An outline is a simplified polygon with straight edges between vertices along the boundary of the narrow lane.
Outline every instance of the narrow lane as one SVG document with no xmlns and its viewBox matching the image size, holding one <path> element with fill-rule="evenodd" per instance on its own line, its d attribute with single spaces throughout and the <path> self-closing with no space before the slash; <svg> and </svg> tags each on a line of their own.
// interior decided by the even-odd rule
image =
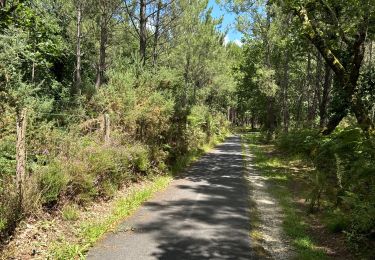
<svg viewBox="0 0 375 260">
<path fill-rule="evenodd" d="M 164 191 L 158 194 L 151 200 L 143 205 L 134 215 L 123 222 L 114 233 L 109 234 L 94 247 L 88 254 L 88 260 L 101 259 L 173 259 L 177 260 L 194 259 L 254 259 L 251 253 L 249 234 L 250 223 L 249 218 L 249 189 L 243 176 L 244 160 L 242 156 L 240 138 L 234 135 L 189 167 L 184 176 L 176 180 Z"/>
</svg>

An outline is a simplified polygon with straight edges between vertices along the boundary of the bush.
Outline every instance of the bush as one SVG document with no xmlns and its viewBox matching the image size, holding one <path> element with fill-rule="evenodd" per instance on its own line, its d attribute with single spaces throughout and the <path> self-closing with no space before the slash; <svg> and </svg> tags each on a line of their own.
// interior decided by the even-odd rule
<svg viewBox="0 0 375 260">
<path fill-rule="evenodd" d="M 95 177 L 91 174 L 89 166 L 86 161 L 69 160 L 62 163 L 65 165 L 68 178 L 67 189 L 66 195 L 70 199 L 81 205 L 87 204 L 89 202 L 98 194 L 97 188 L 95 186 Z"/>
<path fill-rule="evenodd" d="M 65 192 L 68 180 L 64 170 L 59 162 L 55 161 L 50 164 L 46 166 L 39 167 L 38 183 L 39 189 L 41 193 L 41 200 L 43 205 L 53 206 L 57 203 L 60 196 Z"/>
<path fill-rule="evenodd" d="M 129 151 L 132 165 L 134 170 L 137 172 L 143 173 L 147 174 L 150 167 L 149 153 L 147 148 L 141 145 L 137 144 L 133 145 L 134 146 L 129 147 Z"/>
<path fill-rule="evenodd" d="M 341 232 L 349 228 L 350 224 L 350 220 L 349 216 L 344 213 L 339 209 L 335 209 L 328 212 L 327 213 L 324 220 L 325 224 L 330 231 L 334 233 Z"/>
</svg>

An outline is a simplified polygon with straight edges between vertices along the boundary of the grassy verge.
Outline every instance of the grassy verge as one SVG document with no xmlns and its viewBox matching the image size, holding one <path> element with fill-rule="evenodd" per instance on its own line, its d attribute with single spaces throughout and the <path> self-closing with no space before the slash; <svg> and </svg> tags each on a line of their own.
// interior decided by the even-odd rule
<svg viewBox="0 0 375 260">
<path fill-rule="evenodd" d="M 128 196 L 121 198 L 114 202 L 114 207 L 108 216 L 98 216 L 96 220 L 91 220 L 81 223 L 76 235 L 79 242 L 75 243 L 72 243 L 63 239 L 59 242 L 55 242 L 51 245 L 50 256 L 53 259 L 78 259 L 76 258 L 84 259 L 84 255 L 93 244 L 107 232 L 113 230 L 117 223 L 135 211 L 140 205 L 151 197 L 154 193 L 163 189 L 171 182 L 172 178 L 171 176 L 159 176 L 142 186 L 134 188 L 130 191 Z"/>
<path fill-rule="evenodd" d="M 269 191 L 278 201 L 283 210 L 285 217 L 283 221 L 283 230 L 290 238 L 296 251 L 296 259 L 326 259 L 327 257 L 324 251 L 315 244 L 313 239 L 308 232 L 308 226 L 305 213 L 300 211 L 297 206 L 290 187 L 295 187 L 294 182 L 298 180 L 299 182 L 303 184 L 303 178 L 296 176 L 296 164 L 300 164 L 303 162 L 284 158 L 273 151 L 273 145 L 262 145 L 259 141 L 258 134 L 252 133 L 244 136 L 244 137 L 250 148 L 251 153 L 253 153 L 255 157 L 254 162 L 258 171 L 265 177 L 270 185 Z M 255 229 L 255 233 L 250 235 L 255 239 L 262 236 Z"/>
</svg>

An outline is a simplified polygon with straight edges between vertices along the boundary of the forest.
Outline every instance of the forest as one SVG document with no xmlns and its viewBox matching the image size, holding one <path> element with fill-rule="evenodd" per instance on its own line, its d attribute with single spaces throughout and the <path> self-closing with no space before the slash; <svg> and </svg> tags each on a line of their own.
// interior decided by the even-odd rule
<svg viewBox="0 0 375 260">
<path fill-rule="evenodd" d="M 191 158 L 202 153 L 207 145 L 213 145 L 240 128 L 260 132 L 264 143 L 273 143 L 280 153 L 301 158 L 314 169 L 309 177 L 309 215 L 322 210 L 332 213 L 334 231 L 344 233 L 348 241 L 357 248 L 371 248 L 374 244 L 375 232 L 375 69 L 373 53 L 375 37 L 375 3 L 371 0 L 259 0 L 225 0 L 217 1 L 225 10 L 236 15 L 236 28 L 243 36 L 240 44 L 226 40 L 227 31 L 222 26 L 223 18 L 215 18 L 207 0 L 0 0 L 0 243 L 6 244 L 22 221 L 41 218 L 46 214 L 56 215 L 115 197 L 118 191 L 133 184 L 181 170 Z"/>
</svg>

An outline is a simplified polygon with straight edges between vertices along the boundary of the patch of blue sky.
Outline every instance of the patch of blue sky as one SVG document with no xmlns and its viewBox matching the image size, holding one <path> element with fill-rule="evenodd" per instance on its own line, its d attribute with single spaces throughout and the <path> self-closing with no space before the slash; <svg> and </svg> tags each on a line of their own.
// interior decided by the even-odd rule
<svg viewBox="0 0 375 260">
<path fill-rule="evenodd" d="M 223 21 L 221 26 L 217 28 L 221 31 L 226 32 L 227 32 L 225 41 L 229 42 L 230 41 L 235 42 L 240 45 L 242 45 L 240 41 L 242 36 L 242 33 L 237 30 L 236 27 L 236 14 L 233 13 L 228 11 L 223 7 L 218 4 L 217 4 L 215 0 L 209 0 L 208 7 L 212 7 L 212 16 L 215 18 L 219 18 L 223 17 Z"/>
</svg>

